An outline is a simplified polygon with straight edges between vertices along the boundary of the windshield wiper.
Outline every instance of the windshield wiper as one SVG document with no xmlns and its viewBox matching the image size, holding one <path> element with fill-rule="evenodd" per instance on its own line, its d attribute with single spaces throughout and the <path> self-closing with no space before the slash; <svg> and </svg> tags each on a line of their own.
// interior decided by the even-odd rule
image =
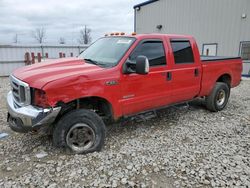
<svg viewBox="0 0 250 188">
<path fill-rule="evenodd" d="M 89 62 L 95 65 L 103 66 L 107 66 L 107 64 L 103 63 L 101 63 L 92 59 L 86 58 L 84 60 Z"/>
<path fill-rule="evenodd" d="M 100 65 L 99 64 L 97 61 L 87 58 L 85 59 L 84 60 L 96 65 Z"/>
</svg>

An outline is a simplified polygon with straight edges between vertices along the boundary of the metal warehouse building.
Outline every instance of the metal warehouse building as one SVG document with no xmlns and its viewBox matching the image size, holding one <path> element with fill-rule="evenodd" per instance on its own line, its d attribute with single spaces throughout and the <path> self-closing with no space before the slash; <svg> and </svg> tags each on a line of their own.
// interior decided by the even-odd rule
<svg viewBox="0 0 250 188">
<path fill-rule="evenodd" d="M 196 38 L 200 51 L 201 55 L 220 56 L 240 56 L 244 59 L 243 72 L 243 76 L 250 76 L 250 0 L 151 0 L 134 6 L 135 15 L 134 26 L 135 33 L 163 33 L 186 34 L 192 35 Z"/>
</svg>

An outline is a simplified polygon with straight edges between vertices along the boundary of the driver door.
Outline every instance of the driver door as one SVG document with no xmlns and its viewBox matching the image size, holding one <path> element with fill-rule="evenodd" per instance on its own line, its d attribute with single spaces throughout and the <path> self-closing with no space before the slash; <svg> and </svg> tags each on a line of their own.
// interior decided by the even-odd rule
<svg viewBox="0 0 250 188">
<path fill-rule="evenodd" d="M 130 115 L 135 114 L 139 112 L 144 111 L 163 106 L 169 103 L 170 95 L 170 84 L 167 78 L 167 59 L 165 53 L 166 45 L 164 41 L 160 39 L 149 39 L 141 41 L 130 55 L 129 57 L 129 61 L 135 62 L 136 56 L 143 55 L 147 57 L 149 61 L 150 67 L 149 73 L 146 75 L 140 75 L 135 73 L 127 74 L 122 74 L 122 83 L 121 87 L 122 93 L 122 98 L 121 100 L 123 115 Z"/>
</svg>

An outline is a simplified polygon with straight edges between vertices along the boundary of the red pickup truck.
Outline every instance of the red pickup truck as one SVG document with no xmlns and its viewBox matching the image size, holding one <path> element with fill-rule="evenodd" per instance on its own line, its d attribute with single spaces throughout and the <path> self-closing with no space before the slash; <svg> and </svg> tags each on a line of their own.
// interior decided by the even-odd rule
<svg viewBox="0 0 250 188">
<path fill-rule="evenodd" d="M 10 78 L 12 88 L 7 97 L 9 126 L 15 131 L 26 132 L 46 127 L 53 132 L 53 143 L 57 146 L 68 148 L 75 153 L 86 153 L 100 150 L 104 144 L 105 134 L 105 123 L 110 123 L 123 118 L 150 111 L 202 97 L 206 99 L 206 106 L 211 111 L 220 111 L 226 106 L 230 93 L 230 89 L 240 84 L 242 68 L 242 60 L 238 57 L 200 57 L 197 45 L 193 37 L 185 35 L 147 34 L 133 35 L 111 35 L 99 39 L 84 51 L 76 58 L 67 58 L 50 61 L 20 68 L 14 71 Z"/>
</svg>

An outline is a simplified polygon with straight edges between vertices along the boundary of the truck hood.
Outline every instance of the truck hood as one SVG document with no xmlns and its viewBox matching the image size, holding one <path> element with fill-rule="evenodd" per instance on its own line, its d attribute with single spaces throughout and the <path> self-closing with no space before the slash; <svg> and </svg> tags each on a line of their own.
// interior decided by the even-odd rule
<svg viewBox="0 0 250 188">
<path fill-rule="evenodd" d="M 87 63 L 83 60 L 76 58 L 63 58 L 65 59 L 60 59 L 47 61 L 40 63 L 23 67 L 18 69 L 13 72 L 13 75 L 19 79 L 27 83 L 32 87 L 37 88 L 41 88 L 48 83 L 59 79 L 64 79 L 62 78 L 80 75 L 88 76 L 90 74 L 97 71 L 104 70 L 101 67 Z"/>
</svg>

